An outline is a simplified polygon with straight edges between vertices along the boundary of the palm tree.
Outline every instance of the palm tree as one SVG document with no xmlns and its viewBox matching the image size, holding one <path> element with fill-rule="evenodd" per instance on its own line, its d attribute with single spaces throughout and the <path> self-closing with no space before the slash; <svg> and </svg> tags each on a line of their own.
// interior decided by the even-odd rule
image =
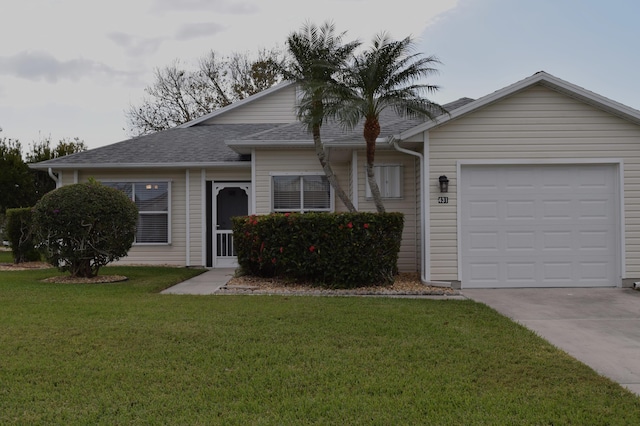
<svg viewBox="0 0 640 426">
<path fill-rule="evenodd" d="M 338 82 L 336 75 L 342 72 L 348 60 L 360 43 L 356 41 L 342 45 L 342 38 L 345 33 L 335 34 L 334 24 L 328 22 L 319 27 L 310 23 L 305 24 L 300 31 L 291 33 L 286 40 L 288 51 L 292 59 L 283 71 L 285 78 L 296 82 L 302 94 L 297 111 L 298 118 L 306 125 L 312 134 L 317 156 L 325 174 L 336 194 L 351 213 L 356 211 L 352 202 L 340 185 L 327 159 L 320 133 L 323 122 L 328 118 L 326 114 L 328 102 L 336 98 L 332 93 L 337 90 Z"/>
<path fill-rule="evenodd" d="M 375 179 L 374 165 L 376 141 L 381 131 L 379 119 L 381 112 L 390 107 L 403 117 L 432 119 L 447 112 L 442 106 L 428 100 L 425 96 L 438 90 L 438 86 L 420 83 L 420 80 L 438 72 L 432 65 L 441 63 L 435 56 L 424 57 L 421 53 L 413 53 L 414 43 L 410 37 L 397 41 L 390 39 L 383 33 L 374 38 L 371 48 L 354 58 L 351 66 L 346 69 L 345 84 L 350 90 L 339 95 L 343 97 L 339 107 L 333 112 L 347 128 L 353 128 L 364 118 L 363 136 L 366 142 L 367 169 L 367 177 L 377 211 L 385 212 L 380 191 Z"/>
</svg>

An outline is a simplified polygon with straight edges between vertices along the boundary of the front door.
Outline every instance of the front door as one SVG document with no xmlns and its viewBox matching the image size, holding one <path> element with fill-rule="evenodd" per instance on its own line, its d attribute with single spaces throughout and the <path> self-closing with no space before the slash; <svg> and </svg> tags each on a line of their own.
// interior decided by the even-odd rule
<svg viewBox="0 0 640 426">
<path fill-rule="evenodd" d="M 214 204 L 213 209 L 213 225 L 214 235 L 212 248 L 214 252 L 213 267 L 237 267 L 237 259 L 233 242 L 233 224 L 231 218 L 235 216 L 247 216 L 249 208 L 249 199 L 250 185 L 247 183 L 233 183 L 221 182 L 219 183 L 213 182 L 213 198 Z"/>
</svg>

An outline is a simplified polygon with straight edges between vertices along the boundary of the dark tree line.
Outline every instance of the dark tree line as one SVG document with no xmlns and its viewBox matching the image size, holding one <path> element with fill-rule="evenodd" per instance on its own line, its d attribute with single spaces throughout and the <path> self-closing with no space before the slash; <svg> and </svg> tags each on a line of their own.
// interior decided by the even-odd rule
<svg viewBox="0 0 640 426">
<path fill-rule="evenodd" d="M 0 216 L 3 216 L 7 208 L 29 207 L 34 205 L 45 193 L 55 189 L 55 183 L 48 175 L 47 171 L 34 170 L 29 168 L 28 164 L 47 160 L 87 150 L 85 142 L 77 138 L 72 139 L 68 138 L 60 140 L 55 147 L 51 147 L 50 138 L 46 138 L 32 144 L 24 157 L 21 143 L 17 139 L 5 138 L 0 138 Z"/>
</svg>

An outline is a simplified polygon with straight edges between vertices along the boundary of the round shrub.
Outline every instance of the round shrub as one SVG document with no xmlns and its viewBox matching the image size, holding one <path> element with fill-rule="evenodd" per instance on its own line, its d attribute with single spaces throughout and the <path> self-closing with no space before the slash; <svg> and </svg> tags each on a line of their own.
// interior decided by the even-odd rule
<svg viewBox="0 0 640 426">
<path fill-rule="evenodd" d="M 101 185 L 96 181 L 65 186 L 44 195 L 34 208 L 33 221 L 36 238 L 48 261 L 62 271 L 69 271 L 73 277 L 92 277 L 98 274 L 99 268 L 126 255 L 134 241 L 138 210 L 134 203 L 123 192 Z"/>
<path fill-rule="evenodd" d="M 11 246 L 14 260 L 16 264 L 24 262 L 35 261 L 40 260 L 40 254 L 36 248 L 33 240 L 32 223 L 32 208 L 17 208 L 15 209 L 7 209 L 6 216 L 5 234 Z"/>
</svg>

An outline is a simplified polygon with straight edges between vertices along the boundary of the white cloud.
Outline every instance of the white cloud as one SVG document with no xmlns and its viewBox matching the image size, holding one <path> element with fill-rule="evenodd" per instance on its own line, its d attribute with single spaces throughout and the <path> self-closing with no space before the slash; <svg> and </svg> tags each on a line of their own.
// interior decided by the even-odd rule
<svg viewBox="0 0 640 426">
<path fill-rule="evenodd" d="M 221 25 L 214 22 L 202 22 L 200 23 L 191 23 L 182 25 L 178 30 L 176 36 L 178 40 L 183 41 L 187 41 L 196 38 L 206 37 L 221 33 L 227 28 Z"/>
<path fill-rule="evenodd" d="M 65 61 L 61 61 L 46 52 L 37 52 L 25 51 L 12 56 L 0 57 L 0 74 L 12 76 L 35 81 L 44 80 L 50 83 L 55 83 L 62 79 L 66 79 L 76 81 L 84 77 L 99 75 L 111 77 L 120 77 L 129 78 L 134 77 L 132 73 L 125 72 L 116 70 L 102 63 L 81 58 Z"/>
<path fill-rule="evenodd" d="M 169 11 L 192 11 L 197 10 L 201 11 L 208 10 L 214 10 L 221 13 L 240 14 L 251 14 L 257 12 L 258 7 L 250 2 L 244 2 L 221 0 L 155 0 L 152 9 L 160 12 Z"/>
<path fill-rule="evenodd" d="M 165 38 L 159 37 L 141 37 L 119 32 L 114 32 L 107 34 L 107 37 L 119 46 L 124 47 L 128 55 L 133 56 L 146 56 L 157 52 Z"/>
</svg>

